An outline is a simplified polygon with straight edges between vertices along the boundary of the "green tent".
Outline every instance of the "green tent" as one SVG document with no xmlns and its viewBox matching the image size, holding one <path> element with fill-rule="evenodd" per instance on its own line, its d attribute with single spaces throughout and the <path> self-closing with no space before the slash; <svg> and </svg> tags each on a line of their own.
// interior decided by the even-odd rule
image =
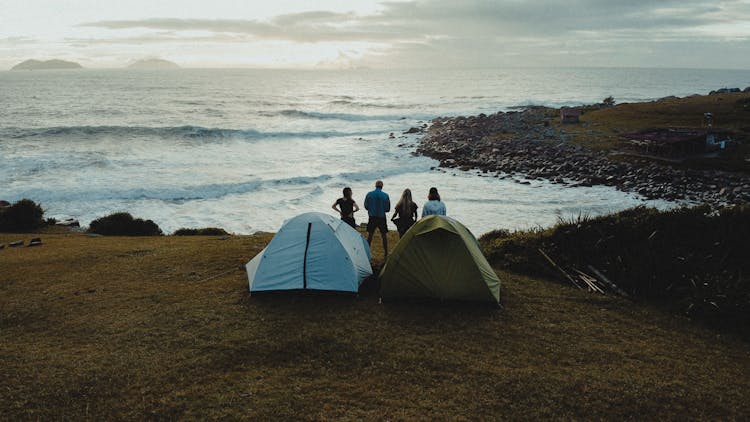
<svg viewBox="0 0 750 422">
<path fill-rule="evenodd" d="M 482 253 L 477 240 L 467 228 L 457 221 L 448 217 L 433 215 L 422 219 L 409 229 L 393 250 L 380 273 L 381 285 L 381 297 L 386 298 L 396 297 L 427 298 L 474 301 L 499 302 L 500 295 L 499 291 L 500 281 Z"/>
</svg>

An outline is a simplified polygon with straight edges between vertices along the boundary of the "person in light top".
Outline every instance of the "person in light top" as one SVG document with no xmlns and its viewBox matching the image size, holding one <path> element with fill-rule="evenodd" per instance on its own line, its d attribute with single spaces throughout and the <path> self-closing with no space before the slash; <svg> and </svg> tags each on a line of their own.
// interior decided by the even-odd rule
<svg viewBox="0 0 750 422">
<path fill-rule="evenodd" d="M 446 205 L 442 202 L 439 194 L 437 188 L 431 187 L 429 191 L 428 198 L 428 202 L 423 205 L 422 212 L 422 218 L 423 218 L 429 215 L 446 215 Z"/>
</svg>

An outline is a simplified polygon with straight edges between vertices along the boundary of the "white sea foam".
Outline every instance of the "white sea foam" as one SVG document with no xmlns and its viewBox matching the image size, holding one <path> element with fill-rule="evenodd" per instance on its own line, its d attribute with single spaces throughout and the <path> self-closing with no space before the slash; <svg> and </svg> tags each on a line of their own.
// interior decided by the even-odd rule
<svg viewBox="0 0 750 422">
<path fill-rule="evenodd" d="M 750 86 L 750 72 L 617 69 L 573 69 L 552 71 L 536 69 L 436 71 L 428 75 L 415 71 L 309 72 L 281 71 L 184 70 L 138 75 L 122 71 L 40 72 L 0 72 L 0 199 L 15 200 L 27 197 L 43 203 L 49 217 L 77 217 L 85 224 L 96 218 L 119 210 L 154 220 L 168 233 L 180 227 L 220 226 L 237 233 L 276 230 L 284 220 L 305 211 L 333 212 L 329 208 L 345 186 L 352 186 L 359 204 L 376 179 L 383 179 L 394 204 L 403 188 L 410 187 L 421 205 L 430 186 L 438 186 L 451 214 L 478 234 L 496 228 L 521 228 L 550 225 L 559 218 L 580 214 L 597 215 L 644 203 L 640 197 L 607 187 L 570 188 L 539 181 L 524 186 L 510 180 L 451 170 L 432 170 L 437 161 L 413 155 L 417 138 L 399 134 L 434 117 L 488 113 L 528 104 L 571 105 L 596 102 L 612 94 L 616 100 L 647 99 L 703 92 L 723 86 Z M 649 201 L 651 205 L 672 206 L 664 201 Z M 365 220 L 364 210 L 356 215 L 360 222 Z"/>
</svg>

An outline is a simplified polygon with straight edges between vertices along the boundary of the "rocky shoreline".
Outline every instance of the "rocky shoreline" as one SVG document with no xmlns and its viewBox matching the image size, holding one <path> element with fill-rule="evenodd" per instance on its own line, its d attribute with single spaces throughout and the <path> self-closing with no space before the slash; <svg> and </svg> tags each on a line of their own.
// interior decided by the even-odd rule
<svg viewBox="0 0 750 422">
<path fill-rule="evenodd" d="M 707 203 L 716 207 L 750 202 L 750 175 L 713 170 L 682 169 L 655 163 L 649 160 L 614 161 L 610 153 L 596 151 L 568 142 L 569 134 L 551 124 L 556 117 L 555 109 L 532 107 L 520 111 L 500 112 L 490 115 L 434 119 L 419 143 L 416 153 L 440 160 L 440 166 L 465 170 L 478 169 L 486 173 L 494 173 L 495 177 L 512 178 L 519 183 L 531 183 L 527 180 L 543 179 L 569 186 L 582 186 L 603 185 L 615 187 L 619 190 L 638 193 L 646 198 Z"/>
</svg>

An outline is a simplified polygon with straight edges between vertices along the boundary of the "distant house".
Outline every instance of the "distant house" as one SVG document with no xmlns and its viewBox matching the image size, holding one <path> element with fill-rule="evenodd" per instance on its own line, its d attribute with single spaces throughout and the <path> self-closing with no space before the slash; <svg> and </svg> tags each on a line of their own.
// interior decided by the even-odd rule
<svg viewBox="0 0 750 422">
<path fill-rule="evenodd" d="M 579 123 L 580 119 L 580 115 L 583 114 L 579 108 L 573 108 L 565 107 L 560 110 L 561 123 Z"/>
</svg>

